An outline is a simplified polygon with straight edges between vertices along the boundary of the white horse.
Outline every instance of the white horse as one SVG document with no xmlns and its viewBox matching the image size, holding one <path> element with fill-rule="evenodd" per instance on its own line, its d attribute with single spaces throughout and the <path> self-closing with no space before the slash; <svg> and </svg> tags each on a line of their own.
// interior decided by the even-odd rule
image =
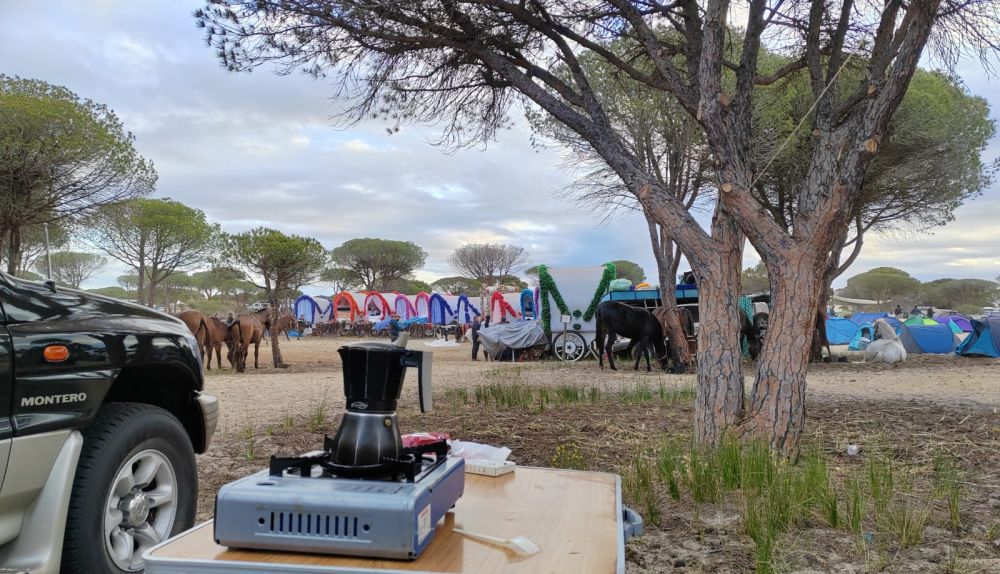
<svg viewBox="0 0 1000 574">
<path fill-rule="evenodd" d="M 872 342 L 867 345 L 864 352 L 866 362 L 900 363 L 906 360 L 907 353 L 894 328 L 884 319 L 876 319 L 875 324 L 875 331 Z"/>
</svg>

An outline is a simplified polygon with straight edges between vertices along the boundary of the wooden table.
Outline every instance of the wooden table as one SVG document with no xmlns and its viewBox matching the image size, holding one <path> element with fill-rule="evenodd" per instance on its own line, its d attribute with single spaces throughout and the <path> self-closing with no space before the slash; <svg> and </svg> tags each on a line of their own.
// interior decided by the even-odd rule
<svg viewBox="0 0 1000 574">
<path fill-rule="evenodd" d="M 326 555 L 228 549 L 213 542 L 212 521 L 201 524 L 151 549 L 146 554 L 146 574 L 209 574 L 222 573 L 273 574 L 278 572 L 355 574 L 454 573 L 508 574 L 521 573 L 554 573 L 607 574 L 624 572 L 624 539 L 620 479 L 615 474 L 520 467 L 512 473 L 497 478 L 467 474 L 464 494 L 455 507 L 437 526 L 432 542 L 416 561 L 364 559 Z M 470 531 L 504 537 L 526 536 L 542 548 L 539 554 L 523 559 L 504 549 L 471 540 L 451 531 L 456 526 Z"/>
</svg>

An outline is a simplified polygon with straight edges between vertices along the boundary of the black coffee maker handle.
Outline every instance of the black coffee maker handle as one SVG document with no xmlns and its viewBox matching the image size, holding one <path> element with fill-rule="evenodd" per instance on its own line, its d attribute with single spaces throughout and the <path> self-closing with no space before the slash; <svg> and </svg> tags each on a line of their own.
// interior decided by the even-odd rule
<svg viewBox="0 0 1000 574">
<path fill-rule="evenodd" d="M 408 350 L 403 359 L 404 365 L 408 367 L 414 367 L 418 369 L 418 386 L 419 400 L 421 412 L 427 412 L 431 411 L 433 406 L 432 395 L 432 374 L 431 370 L 433 353 L 429 351 L 420 351 Z"/>
</svg>

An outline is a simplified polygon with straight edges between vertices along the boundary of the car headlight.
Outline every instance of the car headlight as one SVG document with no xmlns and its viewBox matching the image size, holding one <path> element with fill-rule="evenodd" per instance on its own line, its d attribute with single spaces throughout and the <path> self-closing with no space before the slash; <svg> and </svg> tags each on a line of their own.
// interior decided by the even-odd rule
<svg viewBox="0 0 1000 574">
<path fill-rule="evenodd" d="M 193 335 L 185 336 L 185 338 L 191 350 L 200 369 L 204 368 L 200 345 L 197 339 Z"/>
</svg>

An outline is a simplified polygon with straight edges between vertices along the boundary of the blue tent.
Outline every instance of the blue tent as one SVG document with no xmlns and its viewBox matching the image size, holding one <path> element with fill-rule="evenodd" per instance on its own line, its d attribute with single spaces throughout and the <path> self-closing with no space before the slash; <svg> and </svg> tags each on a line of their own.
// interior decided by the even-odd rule
<svg viewBox="0 0 1000 574">
<path fill-rule="evenodd" d="M 934 325 L 903 325 L 899 333 L 900 341 L 908 353 L 913 354 L 927 353 L 942 354 L 948 354 L 954 352 L 959 345 L 959 340 L 955 333 L 947 325 L 938 324 Z"/>
<path fill-rule="evenodd" d="M 329 318 L 331 309 L 331 300 L 323 298 L 303 295 L 296 299 L 293 305 L 293 313 L 296 319 L 304 317 L 305 321 L 313 325 L 317 320 Z"/>
<path fill-rule="evenodd" d="M 867 346 L 867 344 L 873 340 L 875 329 L 873 323 L 864 323 L 856 327 L 856 331 L 849 344 L 849 350 L 857 351 L 864 350 Z"/>
<path fill-rule="evenodd" d="M 898 335 L 900 333 L 904 323 L 895 318 L 890 316 L 884 318 L 886 322 L 888 322 L 896 331 Z M 874 320 L 872 323 L 874 324 Z"/>
<path fill-rule="evenodd" d="M 1000 357 L 1000 317 L 988 316 L 979 321 L 975 320 L 972 321 L 973 330 L 957 349 L 956 353 L 963 356 L 979 356 L 995 358 Z"/>
<path fill-rule="evenodd" d="M 472 304 L 466 294 L 461 294 L 456 304 L 456 307 L 454 311 L 457 318 L 460 323 L 471 323 L 474 317 L 481 314 L 479 310 Z"/>
<path fill-rule="evenodd" d="M 827 318 L 825 322 L 827 338 L 831 345 L 843 345 L 851 342 L 858 330 L 858 325 L 849 319 L 838 317 Z"/>
<path fill-rule="evenodd" d="M 856 312 L 851 315 L 850 320 L 854 322 L 856 325 L 860 325 L 864 323 L 870 323 L 874 324 L 875 320 L 882 318 L 890 319 L 891 318 L 895 321 L 888 313 L 882 312 Z M 898 328 L 898 325 L 892 325 L 894 326 Z"/>
<path fill-rule="evenodd" d="M 452 319 L 455 313 L 443 296 L 435 292 L 430 296 L 429 303 L 430 317 L 431 323 L 439 325 L 449 323 Z"/>
</svg>

